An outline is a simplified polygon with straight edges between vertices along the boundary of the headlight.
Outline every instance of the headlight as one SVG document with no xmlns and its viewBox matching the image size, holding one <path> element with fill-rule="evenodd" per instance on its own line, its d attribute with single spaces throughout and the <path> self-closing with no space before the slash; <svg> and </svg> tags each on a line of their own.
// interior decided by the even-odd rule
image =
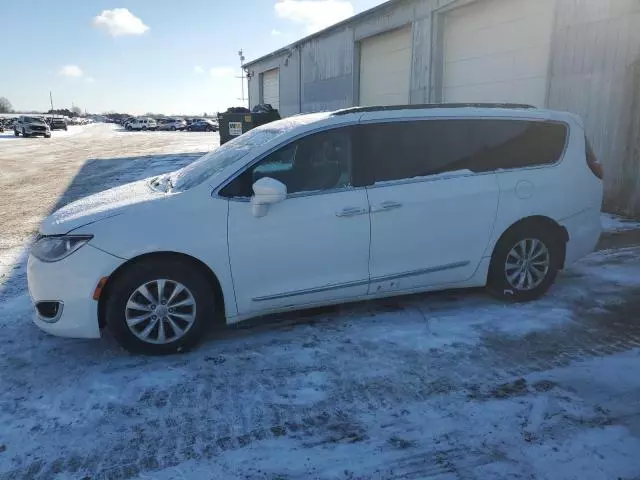
<svg viewBox="0 0 640 480">
<path fill-rule="evenodd" d="M 46 262 L 55 262 L 63 259 L 71 254 L 80 248 L 92 239 L 93 235 L 63 235 L 61 236 L 44 236 L 37 239 L 31 247 L 31 254 L 40 260 Z"/>
</svg>

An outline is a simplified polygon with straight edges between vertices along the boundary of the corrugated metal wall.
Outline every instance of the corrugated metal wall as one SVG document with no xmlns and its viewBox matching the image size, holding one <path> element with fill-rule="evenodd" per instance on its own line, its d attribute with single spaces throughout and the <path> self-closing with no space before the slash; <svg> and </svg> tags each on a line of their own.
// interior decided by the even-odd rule
<svg viewBox="0 0 640 480">
<path fill-rule="evenodd" d="M 634 215 L 640 215 L 640 184 L 638 151 L 632 147 L 640 135 L 636 123 L 632 122 L 632 117 L 638 115 L 640 88 L 638 81 L 637 67 L 640 56 L 640 0 L 559 0 L 557 7 L 556 24 L 553 40 L 551 74 L 548 105 L 552 108 L 571 111 L 582 116 L 590 140 L 605 169 L 605 206 L 607 210 Z"/>
<path fill-rule="evenodd" d="M 335 31 L 332 35 L 313 38 L 301 46 L 302 68 L 301 74 L 302 86 L 302 112 L 312 112 L 326 110 L 334 110 L 354 105 L 353 88 L 354 52 L 353 31 L 350 27 Z"/>
</svg>

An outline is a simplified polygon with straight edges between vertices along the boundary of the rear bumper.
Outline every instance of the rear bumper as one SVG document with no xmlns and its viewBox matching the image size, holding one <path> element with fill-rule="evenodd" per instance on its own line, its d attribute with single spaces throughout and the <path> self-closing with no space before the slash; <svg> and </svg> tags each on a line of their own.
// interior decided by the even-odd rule
<svg viewBox="0 0 640 480">
<path fill-rule="evenodd" d="M 567 230 L 569 237 L 566 249 L 565 267 L 568 267 L 580 259 L 594 251 L 598 243 L 602 230 L 600 215 L 600 209 L 590 209 L 558 222 Z"/>
</svg>

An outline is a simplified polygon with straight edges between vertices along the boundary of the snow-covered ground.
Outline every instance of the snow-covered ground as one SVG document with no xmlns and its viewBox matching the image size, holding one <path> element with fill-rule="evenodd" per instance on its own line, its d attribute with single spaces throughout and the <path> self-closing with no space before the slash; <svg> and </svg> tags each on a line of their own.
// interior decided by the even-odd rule
<svg viewBox="0 0 640 480">
<path fill-rule="evenodd" d="M 499 303 L 480 291 L 419 295 L 269 317 L 214 335 L 193 353 L 165 358 L 135 357 L 124 353 L 109 336 L 95 342 L 48 336 L 33 326 L 24 273 L 24 246 L 40 220 L 51 208 L 88 193 L 184 165 L 215 145 L 218 135 L 162 132 L 128 133 L 101 124 L 45 147 L 22 141 L 0 145 L 0 394 L 0 478 L 287 479 L 325 478 L 362 479 L 638 479 L 640 470 L 640 247 L 599 251 L 563 273 L 547 298 L 525 306 Z"/>
<path fill-rule="evenodd" d="M 603 213 L 601 217 L 601 221 L 604 232 L 612 233 L 633 230 L 640 230 L 640 221 L 611 214 Z"/>
</svg>

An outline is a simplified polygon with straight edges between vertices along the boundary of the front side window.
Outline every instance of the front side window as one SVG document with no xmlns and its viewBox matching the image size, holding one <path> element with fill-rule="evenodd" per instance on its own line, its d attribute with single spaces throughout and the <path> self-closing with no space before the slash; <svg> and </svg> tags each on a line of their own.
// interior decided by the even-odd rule
<svg viewBox="0 0 640 480">
<path fill-rule="evenodd" d="M 286 185 L 288 194 L 307 192 L 333 190 L 351 186 L 352 157 L 351 128 L 340 128 L 310 135 L 281 147 L 261 160 L 256 164 L 250 167 L 221 191 L 221 195 L 227 197 L 249 197 L 253 195 L 252 186 L 256 181 L 264 177 L 274 178 Z"/>
<path fill-rule="evenodd" d="M 558 161 L 562 155 L 567 139 L 567 126 L 560 123 L 537 121 L 493 119 L 447 119 L 384 123 L 363 126 L 363 146 L 368 164 L 372 166 L 375 181 L 380 182 L 421 177 L 453 172 L 477 173 L 552 164 Z"/>
</svg>

